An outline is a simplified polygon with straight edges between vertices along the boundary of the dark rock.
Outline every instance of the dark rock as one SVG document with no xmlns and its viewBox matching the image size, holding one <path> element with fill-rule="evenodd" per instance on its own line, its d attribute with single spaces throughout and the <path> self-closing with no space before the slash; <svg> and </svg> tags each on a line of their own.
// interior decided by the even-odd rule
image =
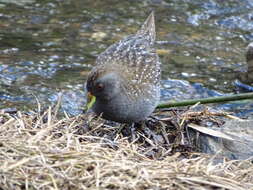
<svg viewBox="0 0 253 190">
<path fill-rule="evenodd" d="M 225 123 L 221 128 L 215 127 L 212 128 L 213 130 L 221 132 L 226 135 L 232 138 L 234 140 L 229 140 L 225 138 L 217 137 L 213 136 L 203 133 L 199 133 L 199 137 L 196 141 L 196 145 L 200 148 L 200 151 L 206 153 L 211 154 L 215 154 L 219 157 L 226 157 L 230 159 L 236 159 L 240 160 L 247 159 L 253 156 L 253 120 L 230 120 Z M 197 135 L 198 137 L 198 133 L 196 136 L 196 131 L 194 130 L 190 134 L 194 134 L 196 138 Z"/>
</svg>

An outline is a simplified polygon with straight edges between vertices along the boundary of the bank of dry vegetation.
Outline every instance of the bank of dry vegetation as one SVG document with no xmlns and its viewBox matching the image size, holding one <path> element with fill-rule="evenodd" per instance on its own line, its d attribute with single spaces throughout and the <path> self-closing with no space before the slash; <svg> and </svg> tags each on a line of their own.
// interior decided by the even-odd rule
<svg viewBox="0 0 253 190">
<path fill-rule="evenodd" d="M 215 156 L 195 153 L 197 149 L 189 140 L 184 127 L 186 122 L 194 122 L 207 121 L 222 125 L 221 117 L 225 117 L 225 113 L 213 113 L 206 110 L 198 112 L 187 110 L 165 110 L 162 117 L 158 120 L 154 117 L 147 122 L 145 126 L 141 125 L 132 128 L 113 123 L 107 122 L 99 118 L 94 118 L 91 114 L 87 114 L 71 117 L 57 118 L 55 110 L 49 108 L 46 111 L 26 114 L 21 112 L 11 113 L 1 112 L 0 120 L 0 189 L 137 189 L 232 189 L 236 190 L 253 188 L 253 165 L 250 160 L 238 161 L 233 161 L 225 159 L 220 163 L 215 162 Z"/>
</svg>

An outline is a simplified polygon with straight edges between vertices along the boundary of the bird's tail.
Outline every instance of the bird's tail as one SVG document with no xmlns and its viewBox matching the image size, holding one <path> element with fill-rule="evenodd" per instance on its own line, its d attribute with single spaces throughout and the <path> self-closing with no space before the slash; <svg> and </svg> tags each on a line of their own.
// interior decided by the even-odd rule
<svg viewBox="0 0 253 190">
<path fill-rule="evenodd" d="M 142 35 L 147 38 L 150 42 L 151 43 L 153 44 L 155 41 L 156 36 L 155 25 L 154 15 L 154 11 L 153 10 L 146 20 L 139 31 L 138 30 L 137 34 Z"/>
</svg>

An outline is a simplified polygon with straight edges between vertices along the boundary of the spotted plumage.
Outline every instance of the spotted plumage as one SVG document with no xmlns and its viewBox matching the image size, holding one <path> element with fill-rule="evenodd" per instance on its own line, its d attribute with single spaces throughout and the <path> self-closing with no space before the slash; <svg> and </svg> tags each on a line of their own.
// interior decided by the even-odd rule
<svg viewBox="0 0 253 190">
<path fill-rule="evenodd" d="M 87 82 L 87 90 L 96 96 L 97 100 L 93 109 L 98 114 L 102 114 L 103 117 L 110 120 L 129 123 L 144 120 L 155 108 L 159 100 L 160 82 L 160 62 L 155 50 L 153 47 L 156 35 L 155 30 L 154 15 L 152 12 L 140 29 L 136 34 L 128 36 L 107 48 L 104 52 L 99 55 L 96 61 L 96 65 L 89 75 Z M 96 85 L 100 83 L 104 83 L 105 88 L 103 92 L 96 89 Z"/>
</svg>

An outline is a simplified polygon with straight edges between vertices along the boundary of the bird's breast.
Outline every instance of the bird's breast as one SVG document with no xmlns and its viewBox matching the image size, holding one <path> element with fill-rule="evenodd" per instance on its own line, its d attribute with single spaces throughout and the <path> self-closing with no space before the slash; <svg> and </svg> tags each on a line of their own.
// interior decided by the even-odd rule
<svg viewBox="0 0 253 190">
<path fill-rule="evenodd" d="M 127 95 L 119 95 L 108 101 L 100 100 L 98 98 L 93 108 L 93 110 L 97 115 L 101 115 L 105 119 L 122 123 L 130 123 L 137 122 L 143 120 L 147 117 L 153 112 L 159 101 L 159 89 L 155 90 L 152 95 L 153 96 L 149 96 L 141 95 L 137 97 L 132 98 Z"/>
</svg>

